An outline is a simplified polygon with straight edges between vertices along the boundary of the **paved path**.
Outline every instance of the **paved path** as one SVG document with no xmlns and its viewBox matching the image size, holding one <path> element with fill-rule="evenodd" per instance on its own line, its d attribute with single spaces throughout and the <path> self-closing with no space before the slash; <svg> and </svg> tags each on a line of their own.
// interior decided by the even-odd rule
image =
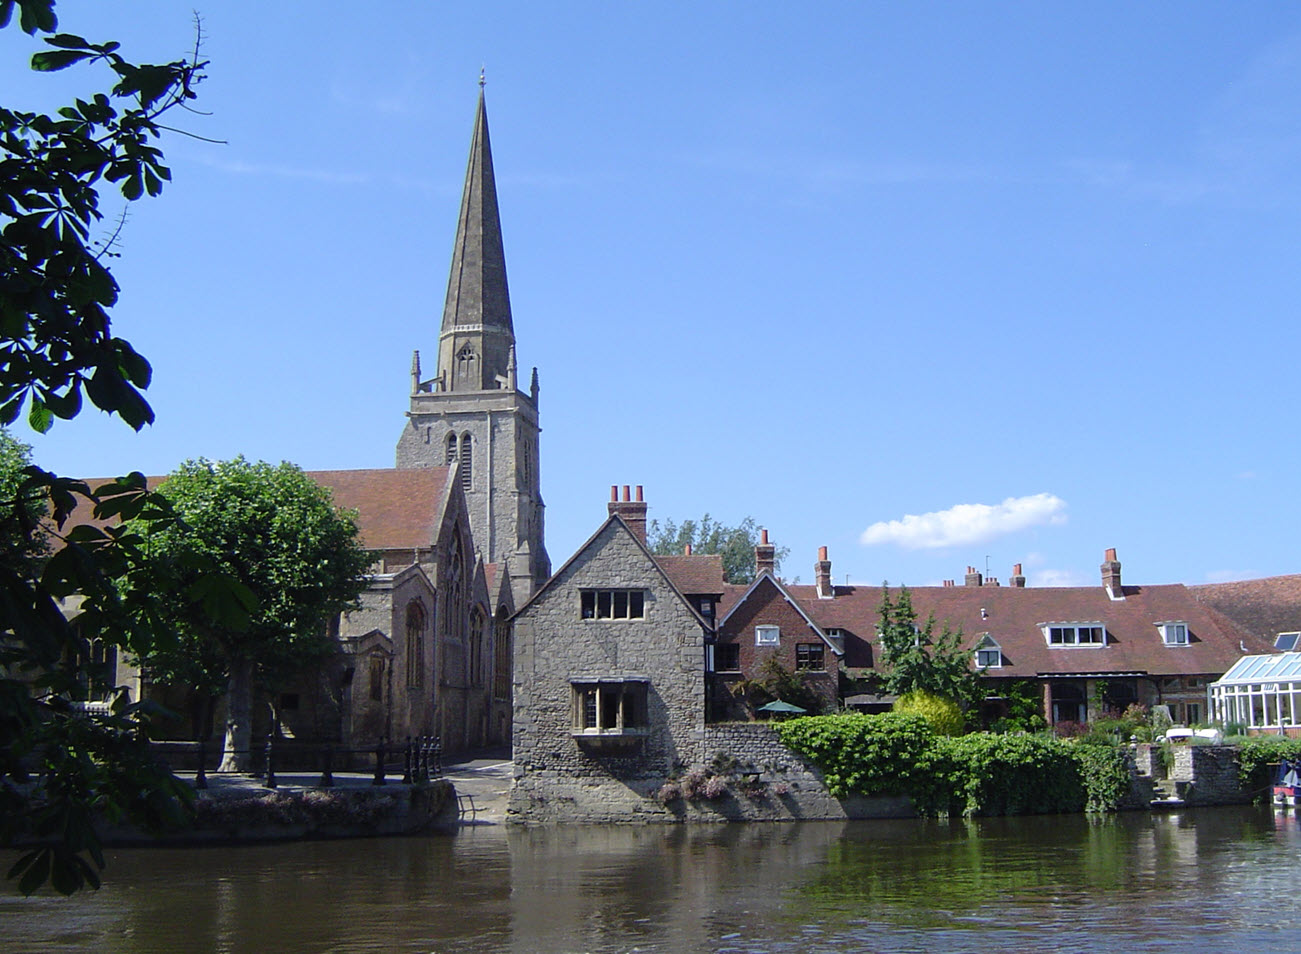
<svg viewBox="0 0 1301 954">
<path fill-rule="evenodd" d="M 462 824 L 500 824 L 504 822 L 513 764 L 505 753 L 488 753 L 485 757 L 444 765 L 444 777 L 452 783 L 457 793 Z M 246 775 L 211 773 L 207 774 L 209 797 L 236 797 L 265 791 L 262 779 Z M 320 773 L 277 773 L 278 790 L 289 791 L 317 788 L 320 780 Z M 351 788 L 372 787 L 372 774 L 336 772 L 333 777 L 335 788 Z M 402 784 L 399 777 L 389 775 L 386 784 L 390 786 Z M 193 782 L 194 772 L 179 772 L 178 777 Z"/>
</svg>

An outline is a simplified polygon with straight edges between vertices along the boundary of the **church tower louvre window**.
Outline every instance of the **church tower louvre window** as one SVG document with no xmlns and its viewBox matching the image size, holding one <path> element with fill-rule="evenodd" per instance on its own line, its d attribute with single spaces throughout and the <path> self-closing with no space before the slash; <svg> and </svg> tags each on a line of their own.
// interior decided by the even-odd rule
<svg viewBox="0 0 1301 954">
<path fill-rule="evenodd" d="M 544 541 L 544 510 L 539 477 L 539 388 L 536 368 L 520 388 L 502 232 L 484 96 L 480 89 L 438 340 L 437 369 L 433 377 L 423 380 L 418 354 L 412 361 L 408 420 L 396 447 L 397 468 L 458 467 L 475 548 L 485 563 L 503 567 L 515 605 L 522 605 L 551 574 Z"/>
</svg>

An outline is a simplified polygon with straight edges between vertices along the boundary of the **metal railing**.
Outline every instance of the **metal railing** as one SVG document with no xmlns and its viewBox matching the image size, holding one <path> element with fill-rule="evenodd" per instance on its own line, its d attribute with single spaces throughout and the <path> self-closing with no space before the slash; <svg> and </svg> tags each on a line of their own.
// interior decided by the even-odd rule
<svg viewBox="0 0 1301 954">
<path fill-rule="evenodd" d="M 300 757 L 309 753 L 321 774 L 316 787 L 329 788 L 334 786 L 334 769 L 337 758 L 373 754 L 374 764 L 371 785 L 384 786 L 391 771 L 386 762 L 391 750 L 386 739 L 380 739 L 373 749 L 349 749 L 330 743 L 307 746 L 296 744 L 292 746 L 293 754 Z M 441 740 L 436 736 L 408 736 L 402 750 L 402 767 L 401 782 L 405 784 L 420 784 L 443 776 Z M 284 772 L 281 747 L 285 740 L 269 735 L 260 750 L 243 750 L 239 753 L 251 756 L 262 754 L 261 771 L 254 772 L 254 777 L 262 777 L 264 788 L 278 788 L 277 771 Z M 197 765 L 194 785 L 199 790 L 208 788 L 208 739 L 195 742 Z M 225 750 L 219 747 L 218 751 L 224 756 Z"/>
</svg>

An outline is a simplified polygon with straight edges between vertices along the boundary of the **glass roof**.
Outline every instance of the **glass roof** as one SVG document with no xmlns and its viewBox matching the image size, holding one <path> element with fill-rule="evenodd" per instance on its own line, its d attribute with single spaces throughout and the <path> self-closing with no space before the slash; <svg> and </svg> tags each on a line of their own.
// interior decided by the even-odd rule
<svg viewBox="0 0 1301 954">
<path fill-rule="evenodd" d="M 1254 655 L 1242 657 L 1215 684 L 1220 685 L 1292 680 L 1301 681 L 1301 652 L 1287 652 L 1267 655 Z"/>
</svg>

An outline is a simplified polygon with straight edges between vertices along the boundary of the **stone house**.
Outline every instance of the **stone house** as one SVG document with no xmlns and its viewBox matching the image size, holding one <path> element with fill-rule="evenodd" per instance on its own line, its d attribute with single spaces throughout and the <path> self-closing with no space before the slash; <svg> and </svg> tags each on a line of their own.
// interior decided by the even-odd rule
<svg viewBox="0 0 1301 954">
<path fill-rule="evenodd" d="M 650 799 L 667 778 L 701 761 L 705 705 L 705 649 L 713 624 L 699 608 L 707 593 L 686 594 L 647 547 L 645 537 L 645 507 L 638 487 L 637 500 L 612 500 L 608 519 L 514 616 L 514 779 L 508 808 L 515 821 L 626 820 L 650 809 Z M 679 579 L 700 589 L 721 586 L 721 560 L 685 555 L 668 560 Z M 718 570 L 718 583 L 713 583 L 711 567 Z"/>
</svg>

